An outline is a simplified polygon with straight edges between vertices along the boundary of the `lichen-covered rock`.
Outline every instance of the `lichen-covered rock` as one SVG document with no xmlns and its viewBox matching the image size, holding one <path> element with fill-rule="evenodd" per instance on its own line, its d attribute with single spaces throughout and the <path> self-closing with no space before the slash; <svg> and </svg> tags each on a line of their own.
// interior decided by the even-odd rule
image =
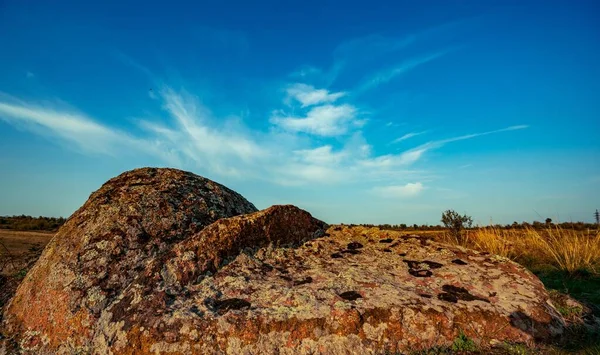
<svg viewBox="0 0 600 355">
<path fill-rule="evenodd" d="M 261 248 L 294 248 L 309 240 L 323 236 L 327 225 L 311 217 L 309 213 L 290 205 L 284 206 L 274 206 L 259 212 L 220 220 L 178 244 L 165 257 L 148 264 L 146 268 L 124 293 L 103 312 L 98 324 L 92 347 L 99 353 L 152 353 L 157 350 L 174 349 L 186 353 L 196 344 L 178 344 L 179 340 L 187 339 L 179 333 L 188 330 L 192 339 L 218 336 L 218 334 L 208 335 L 204 325 L 213 318 L 206 314 L 207 306 L 212 314 L 223 315 L 230 311 L 253 308 L 252 304 L 242 298 L 223 298 L 219 289 L 205 290 L 203 280 L 212 279 L 230 262 L 247 258 Z M 251 288 L 236 290 L 241 294 L 251 292 Z M 262 274 L 270 267 L 266 266 L 255 271 Z M 232 277 L 230 287 L 237 287 Z M 206 342 L 205 347 L 215 346 L 210 342 Z"/>
<path fill-rule="evenodd" d="M 174 244 L 197 232 L 220 218 L 255 212 L 256 208 L 239 194 L 217 183 L 191 173 L 173 169 L 142 168 L 124 173 L 110 180 L 90 196 L 87 202 L 73 214 L 47 246 L 39 260 L 23 281 L 5 312 L 5 333 L 20 335 L 22 349 L 41 349 L 76 348 L 88 344 L 94 332 L 96 321 L 102 312 L 131 282 L 152 261 L 171 249 Z"/>
<path fill-rule="evenodd" d="M 216 231 L 234 225 L 242 236 L 261 229 L 244 227 L 247 221 L 269 222 L 269 210 L 247 216 L 242 216 L 220 221 L 175 247 L 160 271 L 158 267 L 135 283 L 101 317 L 92 348 L 99 353 L 130 354 L 138 353 L 235 354 L 371 354 L 403 352 L 450 344 L 461 331 L 484 347 L 501 341 L 524 342 L 551 340 L 563 332 L 564 321 L 551 304 L 542 283 L 532 274 L 517 264 L 506 259 L 433 242 L 422 237 L 375 229 L 331 227 L 326 236 L 308 241 L 296 248 L 282 248 L 270 244 L 259 249 L 248 249 L 233 259 L 205 250 L 201 241 L 211 242 Z M 274 234 L 266 233 L 262 243 L 276 240 Z M 281 242 L 294 244 L 301 239 L 288 239 Z M 211 261 L 198 264 L 199 259 Z"/>
<path fill-rule="evenodd" d="M 406 352 L 450 344 L 461 331 L 483 346 L 504 341 L 523 342 L 551 340 L 562 333 L 566 324 L 551 302 L 541 282 L 523 267 L 504 258 L 441 244 L 419 236 L 359 227 L 334 226 L 330 228 L 294 206 L 275 206 L 256 213 L 250 203 L 220 185 L 178 171 L 158 170 L 154 174 L 175 174 L 172 189 L 163 187 L 164 179 L 147 177 L 117 178 L 100 189 L 64 226 L 25 279 L 5 314 L 6 329 L 22 352 L 39 353 L 154 354 L 159 353 L 210 354 L 372 354 Z M 156 182 L 136 195 L 137 180 Z M 214 221 L 225 214 L 239 215 Z M 224 194 L 210 194 L 218 188 Z M 132 176 L 149 174 L 137 171 Z M 205 211 L 216 212 L 210 218 Z"/>
<path fill-rule="evenodd" d="M 145 353 L 250 354 L 332 354 L 404 352 L 451 343 L 461 331 L 484 346 L 502 341 L 526 342 L 552 339 L 563 331 L 564 321 L 552 306 L 541 282 L 521 266 L 503 258 L 436 243 L 421 237 L 374 229 L 331 227 L 325 236 L 307 241 L 298 246 L 310 233 L 293 234 L 300 226 L 308 225 L 318 233 L 320 224 L 305 213 L 288 206 L 278 206 L 257 213 L 219 221 L 177 245 L 158 265 L 152 265 L 101 315 L 91 347 L 96 353 L 133 354 Z M 218 234 L 231 242 L 216 242 Z M 214 245 L 214 250 L 208 250 L 207 245 Z M 285 225 L 291 226 L 286 234 Z"/>
</svg>

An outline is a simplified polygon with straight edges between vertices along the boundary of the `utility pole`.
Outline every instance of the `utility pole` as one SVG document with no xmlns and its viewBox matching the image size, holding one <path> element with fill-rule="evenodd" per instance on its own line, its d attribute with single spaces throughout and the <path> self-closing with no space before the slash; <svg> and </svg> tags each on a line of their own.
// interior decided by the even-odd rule
<svg viewBox="0 0 600 355">
<path fill-rule="evenodd" d="M 597 208 L 594 214 L 596 221 L 597 225 L 600 225 L 600 212 L 598 210 Z"/>
</svg>

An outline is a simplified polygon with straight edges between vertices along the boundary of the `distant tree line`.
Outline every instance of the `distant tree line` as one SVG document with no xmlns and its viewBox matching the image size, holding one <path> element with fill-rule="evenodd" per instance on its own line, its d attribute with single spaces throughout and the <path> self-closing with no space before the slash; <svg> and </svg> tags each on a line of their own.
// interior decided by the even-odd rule
<svg viewBox="0 0 600 355">
<path fill-rule="evenodd" d="M 550 227 L 559 227 L 565 229 L 569 229 L 581 231 L 591 229 L 595 229 L 599 226 L 595 223 L 573 222 L 554 223 L 550 222 L 545 223 L 538 221 L 533 221 L 532 223 L 526 222 L 516 222 L 516 221 L 511 224 L 502 225 L 498 224 L 487 226 L 499 229 L 528 229 L 526 228 L 541 230 Z M 378 227 L 385 230 L 394 230 L 398 231 L 407 230 L 438 231 L 442 231 L 447 229 L 446 227 L 441 225 L 393 224 L 383 224 L 379 225 L 369 224 L 357 224 L 366 227 Z M 470 227 L 466 226 L 465 229 L 470 229 L 482 227 L 482 226 L 476 226 Z M 356 226 L 356 224 L 347 224 L 351 226 Z"/>
<path fill-rule="evenodd" d="M 431 230 L 433 231 L 440 230 L 440 231 L 445 229 L 445 227 L 438 225 L 423 225 L 411 224 L 413 225 L 407 224 L 378 224 L 380 225 L 374 224 L 342 224 L 353 227 L 356 226 L 368 227 L 366 228 L 377 227 L 386 230 Z"/>
<path fill-rule="evenodd" d="M 54 231 L 64 224 L 66 219 L 62 217 L 44 217 L 42 216 L 36 217 L 24 215 L 18 216 L 0 216 L 0 229 L 8 229 L 22 231 L 38 230 L 47 231 Z M 535 221 L 531 223 L 527 222 L 514 222 L 510 224 L 503 225 L 497 224 L 489 226 L 498 229 L 524 229 L 528 228 L 535 229 L 543 229 L 552 226 L 557 226 L 566 229 L 581 230 L 594 229 L 598 227 L 598 223 L 571 222 L 555 223 L 548 217 L 545 222 Z M 425 224 L 421 225 L 415 224 L 402 224 L 343 224 L 349 226 L 378 227 L 385 230 L 394 230 L 398 231 L 407 230 L 438 231 L 442 231 L 448 229 L 444 226 L 440 225 L 431 225 Z M 470 226 L 465 226 L 465 229 L 470 229 Z M 478 225 L 473 228 L 478 228 Z"/>
<path fill-rule="evenodd" d="M 565 229 L 582 230 L 593 229 L 597 229 L 597 223 L 574 222 L 570 222 L 554 223 L 548 218 L 545 222 L 535 221 L 531 223 L 527 222 L 522 222 L 520 223 L 515 221 L 511 224 L 503 225 L 492 225 L 496 228 L 509 229 L 524 229 L 528 228 L 537 229 L 543 229 L 549 227 L 559 227 Z"/>
<path fill-rule="evenodd" d="M 0 216 L 0 229 L 8 229 L 22 231 L 40 230 L 45 231 L 56 231 L 61 225 L 65 223 L 66 219 L 62 217 L 54 218 L 56 217 L 41 217 L 43 216 L 36 217 L 25 215 L 18 216 Z"/>
</svg>

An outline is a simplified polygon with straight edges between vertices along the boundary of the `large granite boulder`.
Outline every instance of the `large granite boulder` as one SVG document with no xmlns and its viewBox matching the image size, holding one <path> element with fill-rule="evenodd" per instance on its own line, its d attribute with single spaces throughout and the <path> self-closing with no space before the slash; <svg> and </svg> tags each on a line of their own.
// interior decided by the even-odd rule
<svg viewBox="0 0 600 355">
<path fill-rule="evenodd" d="M 442 244 L 417 236 L 360 227 L 330 227 L 294 206 L 275 206 L 259 212 L 239 195 L 211 181 L 180 171 L 158 169 L 132 171 L 108 182 L 64 225 L 17 291 L 5 314 L 4 330 L 18 350 L 27 353 L 168 354 L 356 354 L 402 353 L 449 344 L 462 332 L 484 347 L 505 341 L 516 342 L 549 341 L 563 333 L 565 322 L 554 308 L 541 282 L 523 267 L 504 258 Z"/>
<path fill-rule="evenodd" d="M 21 334 L 24 348 L 40 346 L 51 349 L 62 347 L 77 347 L 88 344 L 94 332 L 96 321 L 104 309 L 123 291 L 148 263 L 171 249 L 173 245 L 221 218 L 254 212 L 256 208 L 239 194 L 211 180 L 186 172 L 174 169 L 143 168 L 124 173 L 106 182 L 100 189 L 93 193 L 85 204 L 73 214 L 47 246 L 36 264 L 23 281 L 5 312 L 5 332 L 12 334 Z M 24 340 L 35 333 L 31 344 Z"/>
</svg>

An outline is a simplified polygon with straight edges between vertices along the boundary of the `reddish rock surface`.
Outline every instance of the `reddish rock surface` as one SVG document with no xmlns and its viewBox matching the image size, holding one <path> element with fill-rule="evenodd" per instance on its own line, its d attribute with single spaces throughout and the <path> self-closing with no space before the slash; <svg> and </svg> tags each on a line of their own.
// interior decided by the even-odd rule
<svg viewBox="0 0 600 355">
<path fill-rule="evenodd" d="M 337 226 L 329 228 L 306 212 L 292 206 L 275 206 L 259 212 L 239 195 L 209 180 L 175 170 L 143 170 L 129 172 L 108 182 L 64 225 L 21 285 L 5 313 L 4 333 L 24 352 L 123 354 L 178 353 L 193 354 L 331 354 L 405 352 L 450 344 L 461 331 L 483 346 L 503 341 L 525 342 L 550 340 L 564 332 L 564 321 L 554 308 L 541 282 L 523 267 L 504 258 L 441 244 L 420 237 L 376 229 Z"/>
<path fill-rule="evenodd" d="M 126 172 L 110 180 L 90 196 L 87 202 L 73 214 L 47 246 L 39 260 L 23 281 L 5 313 L 6 331 L 10 334 L 39 334 L 30 344 L 23 339 L 23 348 L 41 346 L 56 348 L 63 346 L 78 347 L 88 343 L 93 333 L 95 324 L 103 309 L 117 297 L 145 267 L 146 263 L 169 251 L 174 244 L 197 232 L 220 218 L 255 212 L 256 208 L 239 194 L 217 183 L 191 173 L 173 169 L 144 168 Z"/>
</svg>

